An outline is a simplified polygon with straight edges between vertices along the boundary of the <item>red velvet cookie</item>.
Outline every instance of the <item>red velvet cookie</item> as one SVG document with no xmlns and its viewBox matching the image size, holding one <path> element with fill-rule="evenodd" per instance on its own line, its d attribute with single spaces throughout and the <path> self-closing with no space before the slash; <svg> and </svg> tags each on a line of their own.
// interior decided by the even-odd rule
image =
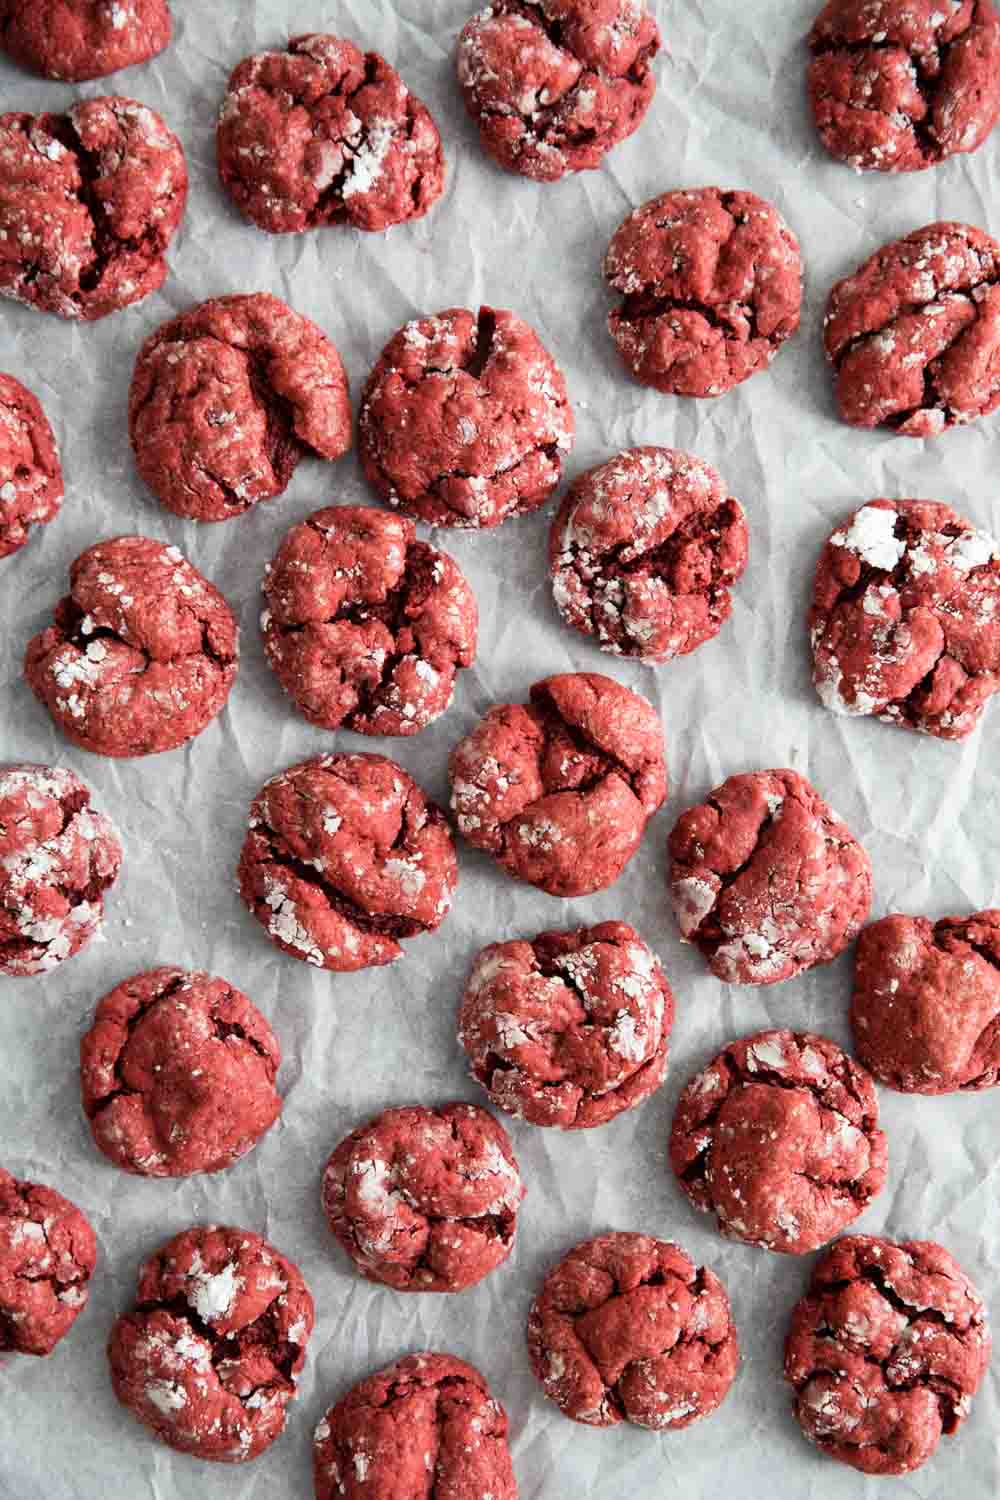
<svg viewBox="0 0 1000 1500">
<path fill-rule="evenodd" d="M 343 222 L 360 230 L 377 231 L 424 215 L 443 193 L 445 165 L 439 132 L 426 106 L 411 94 L 397 72 L 376 52 L 362 53 L 353 43 L 332 35 L 308 34 L 291 38 L 285 50 L 260 52 L 242 60 L 230 77 L 217 131 L 218 168 L 222 182 L 245 217 L 265 231 L 284 234 Z"/>
<path fill-rule="evenodd" d="M 70 1328 L 88 1301 L 88 1285 L 96 1263 L 96 1240 L 89 1222 L 76 1206 L 52 1188 L 16 1179 L 0 1166 L 0 1351 L 43 1356 L 50 1354 Z"/>
<path fill-rule="evenodd" d="M 730 586 L 741 577 L 747 562 L 748 530 L 740 502 L 728 496 L 718 473 L 707 464 L 688 454 L 665 448 L 633 447 L 578 477 L 567 492 L 549 535 L 549 560 L 555 603 L 566 624 L 597 638 L 601 650 L 658 664 L 689 652 L 716 635 L 731 612 Z"/>
<path fill-rule="evenodd" d="M 113 1388 L 120 1402 L 169 1447 L 202 1459 L 235 1463 L 257 1458 L 281 1433 L 314 1322 L 313 1301 L 298 1268 L 257 1234 L 238 1228 L 203 1226 L 183 1231 L 158 1250 L 140 1270 L 137 1306 L 114 1323 L 108 1347 Z"/>
<path fill-rule="evenodd" d="M 130 99 L 114 96 L 79 101 L 65 114 L 0 114 L 0 157 L 5 165 L 0 180 L 0 294 L 69 319 L 95 320 L 141 300 L 161 286 L 167 273 L 166 250 L 182 218 L 187 196 L 187 168 L 181 143 L 154 111 Z"/>
<path fill-rule="evenodd" d="M 407 1357 L 361 1381 L 330 1408 L 316 1430 L 314 1442 L 315 1500 L 381 1500 L 422 1500 L 429 1496 L 460 1500 L 517 1500 L 518 1493 L 507 1443 L 508 1417 L 477 1369 L 449 1355 L 427 1352 Z"/>
<path fill-rule="evenodd" d="M 0 373 L 0 559 L 16 552 L 28 541 L 31 525 L 48 523 L 59 513 L 64 493 L 62 472 L 51 427 L 37 398 L 11 375 Z"/>
<path fill-rule="evenodd" d="M 795 1305 L 785 1349 L 785 1378 L 795 1389 L 795 1413 L 806 1437 L 827 1455 L 870 1475 L 901 1475 L 917 1469 L 933 1455 L 942 1434 L 953 1435 L 964 1420 L 989 1363 L 991 1343 L 985 1308 L 977 1291 L 950 1253 L 930 1241 L 900 1242 L 854 1234 L 840 1239 L 817 1261 L 808 1293 Z"/>
<path fill-rule="evenodd" d="M 488 1112 L 473 1105 L 453 1104 L 437 1108 L 417 1106 L 389 1109 L 348 1135 L 331 1154 L 323 1175 L 322 1202 L 332 1232 L 364 1277 L 403 1292 L 458 1292 L 476 1284 L 505 1261 L 513 1248 L 518 1210 L 525 1192 L 507 1132 Z"/>
<path fill-rule="evenodd" d="M 695 397 L 720 396 L 770 364 L 783 342 L 798 329 L 802 294 L 802 269 L 798 241 L 773 205 L 749 192 L 707 188 L 667 193 L 642 205 L 626 218 L 613 237 L 604 262 L 605 279 L 624 298 L 607 322 L 623 361 L 638 381 L 667 394 Z"/>
<path fill-rule="evenodd" d="M 1000 1078 L 1000 910 L 990 909 L 964 917 L 947 917 L 933 924 L 929 920 L 894 913 L 864 929 L 858 941 L 851 1019 L 855 1045 L 860 1058 L 880 1082 L 905 1093 L 938 1094 L 995 1087 Z"/>
<path fill-rule="evenodd" d="M 274 1084 L 281 1057 L 279 1044 L 265 1018 L 239 989 L 206 973 L 163 967 L 135 975 L 121 983 L 99 1002 L 92 1027 L 80 1041 L 82 1101 L 97 1146 L 110 1160 L 127 1171 L 151 1177 L 177 1177 L 225 1169 L 249 1151 L 280 1115 L 281 1099 Z"/>
<path fill-rule="evenodd" d="M 660 46 L 660 32 L 644 0 L 495 0 L 466 23 L 458 40 L 457 71 L 467 110 L 477 124 L 483 149 L 503 168 L 537 180 L 554 181 L 571 172 L 600 167 L 606 154 L 638 128 L 655 94 L 656 80 L 651 66 Z"/>
<path fill-rule="evenodd" d="M 662 726 L 649 701 L 607 677 L 596 673 L 566 673 L 533 684 L 528 704 L 495 704 L 468 736 L 455 746 L 448 761 L 453 805 L 460 831 L 476 847 L 489 851 L 508 873 L 553 895 L 567 897 L 592 893 L 612 885 L 639 847 L 647 822 L 666 799 L 667 781 Z"/>
<path fill-rule="evenodd" d="M 718 1230 L 726 1237 L 784 1253 L 802 1254 L 816 1249 L 855 1220 L 884 1186 L 887 1170 L 887 1140 L 879 1127 L 876 1091 L 868 1073 L 831 1041 L 813 1034 L 771 1029 L 729 1044 L 712 1063 L 686 1085 L 676 1109 L 669 1144 L 670 1161 L 679 1185 L 698 1210 L 715 1213 Z"/>
<path fill-rule="evenodd" d="M 990 698 L 1000 687 L 1000 544 L 945 504 L 913 500 L 875 500 L 858 509 L 828 540 L 818 562 L 809 621 L 814 659 L 814 682 L 822 703 L 835 714 L 876 716 L 889 723 L 945 739 L 960 739 L 973 732 Z"/>
<path fill-rule="evenodd" d="M 164 49 L 171 39 L 171 18 L 167 0 L 0 0 L 0 48 L 24 67 L 47 78 L 75 82 L 106 76 L 120 69 L 144 63 Z"/>
<path fill-rule="evenodd" d="M 458 671 L 474 662 L 479 627 L 476 600 L 460 568 L 448 555 L 417 539 L 413 522 L 378 509 L 344 506 L 321 509 L 290 530 L 267 573 L 264 586 L 268 607 L 261 619 L 267 657 L 283 686 L 309 721 L 327 729 L 345 728 L 370 735 L 412 736 L 439 717 L 450 706 Z"/>
<path fill-rule="evenodd" d="M 89 788 L 70 770 L 32 764 L 17 764 L 0 768 L 0 973 L 17 978 L 47 972 L 83 948 L 102 924 L 105 892 L 114 884 L 123 853 L 116 832 L 106 817 L 91 808 Z"/>
<path fill-rule="evenodd" d="M 528 1317 L 528 1345 L 532 1368 L 547 1394 L 571 1420 L 603 1428 L 625 1421 L 659 1431 L 681 1429 L 714 1412 L 726 1397 L 738 1368 L 738 1344 L 727 1294 L 721 1281 L 705 1267 L 698 1268 L 678 1245 L 636 1233 L 615 1231 L 580 1243 L 548 1273 Z"/>
<path fill-rule="evenodd" d="M 176 748 L 198 735 L 225 705 L 238 667 L 238 626 L 225 598 L 173 547 L 142 536 L 123 536 L 93 545 L 70 565 L 70 593 L 58 603 L 53 624 L 30 640 L 24 665 L 27 682 L 67 737 L 84 749 L 116 758 L 152 754 Z"/>
<path fill-rule="evenodd" d="M 577 1129 L 600 1125 L 641 1102 L 659 1087 L 665 1072 L 674 1013 L 674 998 L 659 961 L 632 927 L 619 921 L 566 932 L 544 932 L 531 940 L 490 944 L 477 955 L 464 991 L 459 1014 L 459 1039 L 470 1058 L 473 1073 L 498 1107 L 538 1125 Z"/>
<path fill-rule="evenodd" d="M 809 71 L 809 93 L 815 122 L 827 150 L 857 170 L 912 171 L 930 167 L 955 154 L 974 151 L 985 141 L 1000 114 L 1000 20 L 992 0 L 951 0 L 947 6 L 936 0 L 828 0 L 813 26 L 808 40 L 813 56 Z"/>
<path fill-rule="evenodd" d="M 455 849 L 445 815 L 394 761 L 375 754 L 338 754 L 304 761 L 269 779 L 254 800 L 238 871 L 241 898 L 278 947 L 296 958 L 329 970 L 347 972 L 392 962 L 402 955 L 401 940 L 437 929 L 450 907 L 458 876 Z"/>
<path fill-rule="evenodd" d="M 166 509 L 192 520 L 220 521 L 242 514 L 258 502 L 283 494 L 301 458 L 308 454 L 335 461 L 351 447 L 351 409 L 346 375 L 337 349 L 317 325 L 266 292 L 211 299 L 166 322 L 146 340 L 137 359 L 129 396 L 129 431 L 139 473 Z"/>
<path fill-rule="evenodd" d="M 831 292 L 824 327 L 826 354 L 836 370 L 836 398 L 843 421 L 863 429 L 884 425 L 904 436 L 931 437 L 993 411 L 1000 402 L 1000 380 L 996 373 L 1000 352 L 1000 245 L 982 230 L 956 222 L 937 222 L 882 247 L 853 274 L 835 284 Z"/>
<path fill-rule="evenodd" d="M 867 918 L 871 906 L 872 876 L 870 861 L 863 848 L 807 780 L 790 769 L 747 773 L 730 777 L 702 803 L 682 813 L 669 837 L 669 891 L 682 940 L 697 945 L 715 976 L 728 983 L 767 985 L 776 983 L 833 960 L 853 940 Z"/>
<path fill-rule="evenodd" d="M 387 345 L 364 387 L 359 426 L 359 453 L 366 477 L 383 499 L 430 525 L 486 528 L 537 509 L 560 482 L 563 455 L 572 448 L 575 427 L 563 376 L 531 327 L 511 312 L 483 307 L 478 313 L 456 308 L 406 324 Z"/>
</svg>

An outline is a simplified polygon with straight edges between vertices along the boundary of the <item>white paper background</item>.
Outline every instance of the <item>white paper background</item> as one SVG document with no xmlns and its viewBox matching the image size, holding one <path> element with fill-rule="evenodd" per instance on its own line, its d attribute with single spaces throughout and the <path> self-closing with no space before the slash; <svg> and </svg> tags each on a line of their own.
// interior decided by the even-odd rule
<svg viewBox="0 0 1000 1500">
<path fill-rule="evenodd" d="M 807 120 L 802 77 L 813 0 L 658 0 L 669 49 L 647 122 L 600 170 L 545 187 L 496 171 L 481 154 L 453 83 L 452 44 L 473 0 L 174 0 L 176 42 L 154 64 L 72 90 L 0 65 L 2 109 L 61 109 L 76 97 L 123 91 L 160 110 L 185 143 L 193 188 L 164 289 L 137 308 L 79 328 L 10 303 L 0 304 L 0 363 L 39 395 L 56 429 L 68 487 L 62 516 L 0 570 L 0 760 L 58 761 L 79 771 L 124 835 L 125 860 L 102 940 L 46 978 L 0 981 L 0 1160 L 17 1174 L 54 1184 L 88 1212 L 101 1253 L 89 1305 L 53 1358 L 0 1361 L 0 1498 L 309 1497 L 312 1429 L 327 1405 L 363 1375 L 420 1346 L 449 1350 L 479 1364 L 510 1413 L 515 1465 L 523 1498 L 609 1500 L 674 1490 L 687 1500 L 736 1495 L 983 1497 L 997 1492 L 1000 1418 L 996 1370 L 987 1376 L 966 1427 L 917 1475 L 879 1484 L 820 1457 L 800 1437 L 780 1375 L 783 1328 L 812 1263 L 727 1244 L 689 1207 L 664 1166 L 670 1115 L 683 1081 L 730 1038 L 770 1024 L 818 1029 L 846 1044 L 849 960 L 773 989 L 727 989 L 678 943 L 664 896 L 664 839 L 679 810 L 733 771 L 791 764 L 811 777 L 866 845 L 875 864 L 875 916 L 896 908 L 936 916 L 995 903 L 998 708 L 977 738 L 953 746 L 826 714 L 812 695 L 803 619 L 816 552 L 833 522 L 877 494 L 946 499 L 983 526 L 998 526 L 996 418 L 927 443 L 855 432 L 836 421 L 819 336 L 828 286 L 884 241 L 941 216 L 992 227 L 1000 133 L 977 155 L 912 178 L 858 177 L 824 156 Z M 406 318 L 454 305 L 510 306 L 533 323 L 566 372 L 579 423 L 571 475 L 631 443 L 687 447 L 717 466 L 750 515 L 752 558 L 723 637 L 659 672 L 607 658 L 557 621 L 544 572 L 548 511 L 483 535 L 439 534 L 472 580 L 482 612 L 480 653 L 444 719 L 409 743 L 323 733 L 296 716 L 265 665 L 257 629 L 261 572 L 287 528 L 319 505 L 368 499 L 353 456 L 335 466 L 304 461 L 284 497 L 218 527 L 183 522 L 159 507 L 134 474 L 125 425 L 127 387 L 139 342 L 166 317 L 210 295 L 264 289 L 282 296 L 329 331 L 345 359 L 355 396 L 384 342 Z M 464 847 L 456 908 L 437 935 L 416 940 L 395 968 L 331 977 L 277 952 L 238 902 L 233 877 L 250 797 L 272 771 L 330 747 L 385 750 L 444 801 L 447 751 L 494 700 L 521 700 L 532 680 L 563 669 L 604 670 L 651 696 L 663 712 L 672 796 L 615 888 L 564 904 L 512 882 Z M 631 920 L 662 956 L 679 1004 L 667 1084 L 641 1108 L 603 1129 L 567 1136 L 508 1121 L 528 1190 L 513 1259 L 476 1289 L 455 1297 L 402 1296 L 362 1282 L 336 1248 L 318 1208 L 319 1173 L 330 1149 L 352 1125 L 390 1104 L 481 1098 L 455 1040 L 454 1013 L 471 956 L 484 942 L 615 917 Z M 103 1351 L 112 1318 L 131 1303 L 139 1261 L 179 1228 L 213 1220 L 259 1229 L 300 1264 L 317 1302 L 318 1326 L 284 1436 L 255 1464 L 231 1470 L 170 1453 L 115 1403 Z M 337 31 L 384 53 L 431 108 L 445 137 L 448 192 L 426 220 L 381 237 L 336 230 L 272 239 L 242 221 L 222 195 L 214 169 L 214 122 L 228 72 L 242 56 L 305 29 Z M 183 751 L 117 763 L 73 749 L 59 736 L 19 675 L 24 646 L 64 591 L 67 565 L 90 542 L 129 530 L 175 542 L 223 590 L 243 621 L 243 664 L 226 712 Z M 232 1171 L 175 1183 L 142 1181 L 115 1170 L 93 1147 L 78 1106 L 77 1045 L 97 999 L 124 976 L 160 962 L 208 968 L 244 988 L 276 1027 L 283 1049 L 284 1120 Z M 627 379 L 604 328 L 603 249 L 626 211 L 667 188 L 747 187 L 775 201 L 801 239 L 808 283 L 802 330 L 770 370 L 720 401 L 682 402 L 647 392 Z M 528 1303 L 546 1267 L 580 1238 L 612 1226 L 675 1238 L 728 1283 L 744 1356 L 739 1378 L 719 1415 L 678 1435 L 588 1430 L 566 1421 L 534 1384 L 522 1340 Z M 996 1096 L 913 1099 L 880 1092 L 890 1149 L 890 1182 L 859 1228 L 943 1240 L 996 1304 Z"/>
</svg>

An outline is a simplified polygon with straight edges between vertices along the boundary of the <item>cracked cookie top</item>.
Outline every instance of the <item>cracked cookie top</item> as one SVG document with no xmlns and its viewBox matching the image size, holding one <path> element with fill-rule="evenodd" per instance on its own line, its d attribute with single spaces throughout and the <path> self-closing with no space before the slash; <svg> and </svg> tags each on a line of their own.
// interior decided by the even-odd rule
<svg viewBox="0 0 1000 1500">
<path fill-rule="evenodd" d="M 332 1232 L 364 1277 L 405 1292 L 457 1292 L 472 1286 L 504 1262 L 513 1248 L 518 1210 L 525 1192 L 507 1132 L 488 1112 L 474 1105 L 453 1104 L 437 1108 L 418 1105 L 387 1110 L 348 1135 L 331 1154 L 323 1176 L 322 1203 Z"/>
<path fill-rule="evenodd" d="M 75 82 L 102 77 L 149 60 L 167 46 L 171 37 L 171 17 L 167 0 L 0 0 L 0 48 L 23 66 L 47 78 Z"/>
<path fill-rule="evenodd" d="M 386 346 L 364 389 L 359 424 L 359 453 L 366 477 L 383 499 L 430 525 L 486 528 L 537 509 L 560 482 L 563 457 L 572 448 L 575 426 L 563 375 L 531 327 L 511 312 L 484 307 L 477 312 L 456 308 L 407 323 Z"/>
<path fill-rule="evenodd" d="M 411 94 L 396 71 L 377 53 L 364 54 L 350 42 L 332 35 L 306 34 L 291 38 L 285 50 L 259 53 L 244 59 L 231 74 L 216 133 L 220 178 L 244 216 L 266 231 L 283 234 L 342 222 L 360 230 L 377 231 L 424 215 L 440 196 L 444 186 L 444 160 L 439 132 L 426 106 Z"/>
<path fill-rule="evenodd" d="M 410 520 L 373 508 L 342 506 L 319 510 L 290 530 L 266 574 L 264 589 L 268 606 L 262 617 L 265 650 L 279 680 L 310 722 L 329 729 L 344 727 L 363 734 L 405 736 L 417 733 L 444 713 L 451 704 L 457 673 L 475 660 L 479 616 L 473 593 L 457 564 L 446 554 L 419 540 Z"/>
<path fill-rule="evenodd" d="M 12 554 L 28 542 L 31 526 L 47 524 L 59 513 L 64 493 L 62 471 L 51 427 L 37 398 L 12 375 L 0 373 L 0 559 Z"/>
<path fill-rule="evenodd" d="M 914 1471 L 931 1457 L 942 1435 L 953 1435 L 964 1420 L 990 1361 L 991 1341 L 985 1307 L 975 1287 L 949 1252 L 932 1241 L 901 1242 L 854 1234 L 840 1239 L 817 1261 L 808 1293 L 795 1305 L 785 1348 L 785 1379 L 795 1388 L 795 1413 L 806 1437 L 827 1455 L 870 1475 L 901 1475 Z"/>
<path fill-rule="evenodd" d="M 533 1370 L 548 1396 L 574 1421 L 604 1428 L 624 1421 L 658 1431 L 682 1429 L 719 1408 L 738 1370 L 738 1345 L 726 1289 L 710 1269 L 698 1268 L 678 1245 L 636 1233 L 615 1231 L 580 1243 L 548 1273 L 528 1317 L 528 1346 Z"/>
<path fill-rule="evenodd" d="M 0 1166 L 0 1351 L 43 1356 L 50 1354 L 70 1328 L 88 1301 L 88 1285 L 96 1263 L 96 1240 L 89 1222 L 75 1205 L 50 1187 L 18 1180 Z"/>
<path fill-rule="evenodd" d="M 674 1116 L 669 1145 L 670 1162 L 680 1187 L 698 1209 L 715 1214 L 718 1231 L 728 1238 L 789 1254 L 804 1254 L 819 1247 L 857 1218 L 884 1186 L 887 1170 L 887 1140 L 878 1125 L 878 1105 L 874 1083 L 866 1071 L 831 1041 L 813 1034 L 771 1029 L 729 1044 L 683 1091 Z"/>
</svg>

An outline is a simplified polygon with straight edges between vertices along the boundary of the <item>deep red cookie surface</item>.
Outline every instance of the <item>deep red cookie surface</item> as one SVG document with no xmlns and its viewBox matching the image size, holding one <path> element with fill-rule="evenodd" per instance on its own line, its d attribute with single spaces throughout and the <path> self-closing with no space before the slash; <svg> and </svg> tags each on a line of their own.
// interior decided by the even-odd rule
<svg viewBox="0 0 1000 1500">
<path fill-rule="evenodd" d="M 430 525 L 486 528 L 537 509 L 559 483 L 564 455 L 572 448 L 575 428 L 564 377 L 533 329 L 510 311 L 481 307 L 478 312 L 456 308 L 407 323 L 388 343 L 364 387 L 359 424 L 359 452 L 365 475 L 381 498 Z"/>
<path fill-rule="evenodd" d="M 412 521 L 374 508 L 343 506 L 318 510 L 290 530 L 267 572 L 264 587 L 268 607 L 261 620 L 268 659 L 284 687 L 310 722 L 329 729 L 344 727 L 367 735 L 415 735 L 450 706 L 458 671 L 474 662 L 479 616 L 474 595 L 457 564 L 448 555 L 418 540 Z"/>
<path fill-rule="evenodd" d="M 147 61 L 167 47 L 171 36 L 171 17 L 167 0 L 0 0 L 0 48 L 23 66 L 47 78 L 75 82 L 101 77 Z"/>
<path fill-rule="evenodd" d="M 887 1168 L 886 1136 L 878 1126 L 878 1105 L 874 1084 L 867 1072 L 831 1041 L 813 1034 L 771 1029 L 731 1043 L 683 1089 L 674 1117 L 669 1146 L 670 1163 L 680 1186 L 697 1208 L 714 1214 L 719 1231 L 728 1238 L 786 1253 L 803 1254 L 819 1247 L 857 1218 L 884 1186 Z"/>
<path fill-rule="evenodd" d="M 726 1289 L 712 1271 L 697 1267 L 678 1245 L 636 1233 L 607 1233 L 580 1243 L 548 1273 L 528 1317 L 528 1346 L 533 1370 L 547 1394 L 570 1419 L 603 1428 L 625 1422 L 660 1431 L 682 1429 L 716 1410 L 727 1394 L 738 1368 L 738 1345 Z"/>
<path fill-rule="evenodd" d="M 390 1109 L 349 1134 L 331 1154 L 323 1175 L 322 1202 L 332 1232 L 363 1276 L 403 1292 L 457 1292 L 472 1286 L 504 1262 L 513 1248 L 518 1210 L 525 1192 L 508 1135 L 490 1113 L 474 1105 L 453 1104 L 437 1108 L 415 1106 Z"/>
<path fill-rule="evenodd" d="M 75 1205 L 50 1187 L 16 1179 L 0 1166 L 0 1351 L 43 1356 L 50 1354 L 71 1327 L 88 1300 L 88 1285 L 96 1263 L 96 1240 L 89 1222 Z"/>
<path fill-rule="evenodd" d="M 12 375 L 0 373 L 0 560 L 16 552 L 28 541 L 32 525 L 45 525 L 58 514 L 64 494 L 62 471 L 51 427 L 38 399 Z"/>
<path fill-rule="evenodd" d="M 335 461 L 351 447 L 351 408 L 346 374 L 334 344 L 318 326 L 267 292 L 210 299 L 166 322 L 146 340 L 137 359 L 129 395 L 129 431 L 139 473 L 163 505 L 181 516 L 202 521 L 225 521 L 284 491 L 301 458 L 308 454 Z"/>
<path fill-rule="evenodd" d="M 638 128 L 655 93 L 656 80 L 652 65 L 660 44 L 660 31 L 644 0 L 494 0 L 465 24 L 457 44 L 457 74 L 468 112 L 477 124 L 483 149 L 503 168 L 537 180 L 555 181 L 565 174 L 600 166 L 606 154 Z"/>
<path fill-rule="evenodd" d="M 834 1243 L 816 1264 L 808 1293 L 794 1307 L 785 1349 L 785 1378 L 795 1389 L 795 1413 L 806 1437 L 827 1455 L 871 1475 L 901 1475 L 914 1471 L 932 1456 L 942 1435 L 953 1435 L 966 1416 L 990 1360 L 991 1341 L 985 1308 L 977 1290 L 948 1251 L 931 1241 L 901 1242 L 853 1234 Z"/>
</svg>

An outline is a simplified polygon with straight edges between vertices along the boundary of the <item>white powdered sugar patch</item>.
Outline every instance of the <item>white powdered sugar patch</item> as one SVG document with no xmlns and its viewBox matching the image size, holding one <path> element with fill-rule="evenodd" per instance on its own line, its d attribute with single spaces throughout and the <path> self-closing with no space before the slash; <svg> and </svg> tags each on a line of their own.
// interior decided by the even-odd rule
<svg viewBox="0 0 1000 1500">
<path fill-rule="evenodd" d="M 888 571 L 893 570 L 902 558 L 906 549 L 905 542 L 895 536 L 896 510 L 873 506 L 865 506 L 856 513 L 848 530 L 835 533 L 831 538 L 832 544 L 854 552 L 872 567 Z"/>
</svg>

